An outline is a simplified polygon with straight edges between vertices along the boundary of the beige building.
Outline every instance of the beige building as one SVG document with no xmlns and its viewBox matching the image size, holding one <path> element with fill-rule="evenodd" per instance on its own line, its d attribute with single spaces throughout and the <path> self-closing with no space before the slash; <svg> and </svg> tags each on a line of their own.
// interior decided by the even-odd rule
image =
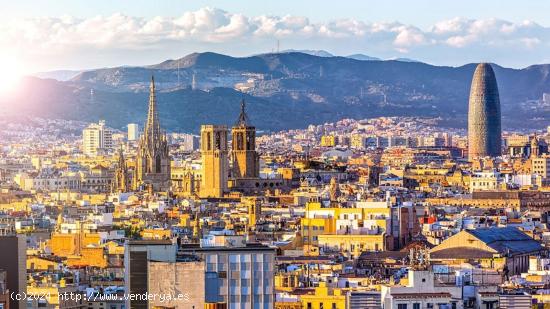
<svg viewBox="0 0 550 309">
<path fill-rule="evenodd" d="M 321 146 L 324 147 L 332 147 L 336 146 L 336 137 L 332 135 L 325 135 L 321 137 Z"/>
<path fill-rule="evenodd" d="M 361 134 L 352 134 L 351 137 L 350 143 L 352 148 L 358 149 L 362 149 L 366 148 L 367 144 L 367 137 Z"/>
<path fill-rule="evenodd" d="M 539 242 L 517 229 L 512 227 L 506 227 L 504 228 L 480 228 L 472 230 L 463 230 L 445 240 L 439 245 L 430 250 L 430 258 L 432 262 L 439 262 L 450 265 L 460 265 L 466 262 L 476 262 L 483 268 L 497 270 L 505 276 L 520 274 L 528 269 L 530 255 L 537 255 L 544 250 Z"/>
<path fill-rule="evenodd" d="M 540 175 L 543 179 L 544 180 L 550 179 L 550 157 L 548 156 L 544 156 L 542 157 L 537 157 L 532 159 L 532 173 L 535 174 Z"/>
<path fill-rule="evenodd" d="M 470 182 L 470 192 L 477 191 L 488 191 L 486 190 L 493 191 L 499 189 L 501 189 L 504 184 L 505 186 L 504 179 L 500 173 L 496 171 L 490 171 L 486 172 L 478 172 L 471 175 Z"/>
<path fill-rule="evenodd" d="M 187 261 L 165 262 L 149 261 L 148 264 L 148 293 L 158 296 L 149 301 L 149 308 L 172 308 L 176 309 L 199 308 L 204 308 L 205 298 L 205 263 L 201 261 Z M 188 283 L 193 282 L 193 284 Z"/>
</svg>

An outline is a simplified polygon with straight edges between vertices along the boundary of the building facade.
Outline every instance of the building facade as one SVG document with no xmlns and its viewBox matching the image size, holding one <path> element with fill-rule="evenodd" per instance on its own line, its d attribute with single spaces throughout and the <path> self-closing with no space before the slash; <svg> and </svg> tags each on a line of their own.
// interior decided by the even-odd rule
<svg viewBox="0 0 550 309">
<path fill-rule="evenodd" d="M 229 168 L 227 134 L 227 126 L 203 125 L 201 128 L 201 147 L 202 169 L 202 183 L 200 187 L 200 197 L 221 197 L 228 192 L 228 176 Z"/>
<path fill-rule="evenodd" d="M 95 156 L 106 153 L 113 149 L 112 130 L 107 127 L 104 120 L 100 120 L 97 124 L 95 123 L 91 124 L 83 130 L 83 153 L 89 156 Z"/>
</svg>

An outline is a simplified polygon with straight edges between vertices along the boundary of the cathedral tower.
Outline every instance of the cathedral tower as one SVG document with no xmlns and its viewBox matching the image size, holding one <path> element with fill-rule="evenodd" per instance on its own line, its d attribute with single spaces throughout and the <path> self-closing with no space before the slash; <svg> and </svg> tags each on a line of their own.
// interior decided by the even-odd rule
<svg viewBox="0 0 550 309">
<path fill-rule="evenodd" d="M 538 139 L 536 135 L 534 135 L 530 143 L 530 156 L 531 158 L 535 158 L 539 157 L 540 153 L 540 147 Z"/>
<path fill-rule="evenodd" d="M 130 188 L 129 187 L 130 184 L 128 175 L 128 171 L 122 148 L 120 148 L 117 162 L 117 166 L 115 172 L 114 179 L 112 183 L 112 192 L 117 192 L 119 193 L 128 192 Z"/>
<path fill-rule="evenodd" d="M 167 138 L 165 132 L 161 129 L 157 111 L 155 87 L 154 79 L 152 76 L 150 86 L 150 91 L 148 113 L 147 120 L 144 127 L 144 131 L 139 141 L 136 162 L 134 181 L 134 190 L 142 186 L 151 188 L 155 191 L 165 191 L 170 189 L 170 159 Z"/>
<path fill-rule="evenodd" d="M 229 163 L 228 158 L 227 127 L 214 125 L 201 125 L 201 142 L 202 172 L 202 182 L 200 188 L 200 197 L 223 197 L 224 193 L 228 192 L 228 169 Z"/>
<path fill-rule="evenodd" d="M 241 109 L 238 121 L 232 129 L 232 143 L 231 160 L 233 165 L 232 168 L 232 178 L 259 178 L 259 159 L 256 151 L 255 136 L 256 132 L 255 127 L 250 125 L 245 109 L 245 102 L 243 98 L 241 102 Z"/>
</svg>

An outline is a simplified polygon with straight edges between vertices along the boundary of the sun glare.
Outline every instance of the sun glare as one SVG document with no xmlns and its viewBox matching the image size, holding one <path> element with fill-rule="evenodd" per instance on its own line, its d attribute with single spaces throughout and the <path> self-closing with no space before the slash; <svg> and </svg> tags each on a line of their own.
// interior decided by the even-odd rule
<svg viewBox="0 0 550 309">
<path fill-rule="evenodd" d="M 20 80 L 23 75 L 23 71 L 21 66 L 16 56 L 10 55 L 4 55 L 0 54 L 0 69 L 3 73 L 0 76 L 0 95 L 7 94 L 15 89 Z"/>
</svg>

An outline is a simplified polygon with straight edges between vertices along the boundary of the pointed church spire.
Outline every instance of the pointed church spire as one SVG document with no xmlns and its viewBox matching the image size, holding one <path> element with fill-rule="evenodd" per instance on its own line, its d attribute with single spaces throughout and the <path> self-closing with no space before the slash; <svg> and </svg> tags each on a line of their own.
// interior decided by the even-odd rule
<svg viewBox="0 0 550 309">
<path fill-rule="evenodd" d="M 533 158 L 535 158 L 539 156 L 540 155 L 539 150 L 539 142 L 536 133 L 535 134 L 531 140 L 530 149 L 530 156 Z"/>
<path fill-rule="evenodd" d="M 241 101 L 241 108 L 239 117 L 237 123 L 238 126 L 248 126 L 248 117 L 245 110 L 245 102 L 244 97 Z"/>
<path fill-rule="evenodd" d="M 154 80 L 154 76 L 151 76 L 150 91 L 149 101 L 148 114 L 146 124 L 144 129 L 145 139 L 149 143 L 155 143 L 157 139 L 159 139 L 161 133 L 156 104 L 156 93 Z"/>
<path fill-rule="evenodd" d="M 136 191 L 147 187 L 153 190 L 160 190 L 164 191 L 170 188 L 170 160 L 169 150 L 166 133 L 161 128 L 158 116 L 154 78 L 155 77 L 151 77 L 149 102 L 147 119 L 144 128 L 144 132 L 141 136 L 138 145 L 138 153 L 136 157 L 136 166 L 134 170 L 133 187 Z"/>
<path fill-rule="evenodd" d="M 123 152 L 122 145 L 121 145 L 119 149 L 118 160 L 118 167 L 120 168 L 124 168 L 125 166 L 125 160 Z"/>
</svg>

